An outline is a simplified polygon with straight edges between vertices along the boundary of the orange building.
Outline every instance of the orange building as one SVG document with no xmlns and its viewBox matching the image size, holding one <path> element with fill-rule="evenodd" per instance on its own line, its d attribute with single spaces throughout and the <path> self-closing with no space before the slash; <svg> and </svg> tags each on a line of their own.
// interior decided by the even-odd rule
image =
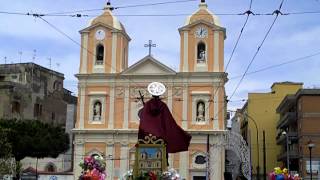
<svg viewBox="0 0 320 180">
<path fill-rule="evenodd" d="M 81 30 L 81 53 L 79 74 L 76 75 L 79 81 L 77 121 L 73 131 L 75 136 L 75 162 L 74 173 L 77 178 L 82 171 L 78 165 L 82 160 L 83 156 L 97 154 L 106 158 L 108 179 L 118 179 L 133 166 L 134 158 L 134 145 L 137 141 L 137 129 L 139 125 L 138 110 L 143 106 L 138 99 L 140 90 L 147 100 L 151 97 L 147 92 L 147 84 L 156 81 L 164 83 L 168 91 L 162 97 L 168 106 L 178 124 L 192 135 L 192 139 L 189 151 L 169 155 L 169 166 L 178 170 L 183 179 L 204 179 L 207 171 L 205 159 L 207 152 L 207 138 L 209 134 L 211 179 L 223 179 L 224 165 L 224 149 L 213 146 L 224 132 L 225 92 L 224 86 L 227 80 L 227 75 L 224 71 L 224 50 L 225 28 L 221 27 L 218 18 L 209 11 L 206 3 L 202 0 L 197 11 L 187 18 L 184 26 L 179 29 L 181 44 L 180 71 L 176 72 L 150 55 L 143 58 L 128 68 L 128 47 L 131 40 L 124 27 L 112 14 L 110 3 L 105 6 L 103 14 L 92 20 L 87 28 Z"/>
</svg>

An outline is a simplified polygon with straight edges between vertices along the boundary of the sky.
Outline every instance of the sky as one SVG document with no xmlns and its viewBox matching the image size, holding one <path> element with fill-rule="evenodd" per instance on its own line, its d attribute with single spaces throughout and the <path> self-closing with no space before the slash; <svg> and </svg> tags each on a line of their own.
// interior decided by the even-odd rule
<svg viewBox="0 0 320 180">
<path fill-rule="evenodd" d="M 284 81 L 303 82 L 305 88 L 320 88 L 320 13 L 308 13 L 306 14 L 293 14 L 279 16 L 259 52 L 250 67 L 248 72 L 256 71 L 266 67 L 283 63 L 302 57 L 315 55 L 295 62 L 287 64 L 245 76 L 241 84 L 228 104 L 228 109 L 235 109 L 241 107 L 249 92 L 270 92 L 271 83 Z M 77 80 L 74 75 L 78 73 L 80 57 L 80 47 L 69 39 L 58 32 L 40 19 L 30 16 L 0 14 L 0 63 L 8 63 L 31 62 L 35 55 L 34 63 L 50 68 L 49 58 L 51 61 L 51 68 L 65 75 L 64 87 L 77 93 Z M 123 24 L 132 40 L 129 46 L 129 65 L 133 64 L 148 54 L 148 49 L 143 46 L 151 39 L 158 46 L 151 51 L 154 57 L 178 72 L 180 57 L 180 37 L 177 29 L 183 26 L 186 18 L 185 14 L 191 14 L 197 10 L 200 0 L 195 1 L 165 4 L 154 6 L 123 8 L 116 9 L 112 12 Z M 229 80 L 226 85 L 226 91 L 229 98 L 241 78 L 233 78 L 243 74 L 263 39 L 275 16 L 250 16 L 227 70 Z M 0 11 L 44 14 L 48 13 L 94 9 L 102 9 L 107 1 L 104 0 L 57 0 L 53 1 L 45 0 L 0 0 Z M 60 17 L 44 16 L 43 18 L 58 28 L 75 41 L 80 42 L 80 35 L 78 31 L 86 27 L 90 19 L 101 14 L 101 10 L 80 13 L 91 16 L 82 18 L 59 16 Z M 227 37 L 225 41 L 225 64 L 228 60 L 247 16 L 218 15 L 222 26 L 226 28 Z M 209 10 L 217 14 L 223 14 L 227 13 L 236 14 L 243 13 L 249 9 L 250 0 L 207 0 Z M 282 7 L 281 12 L 285 13 L 302 12 L 320 12 L 320 0 L 285 0 Z M 271 13 L 278 8 L 281 2 L 280 0 L 252 0 L 252 13 Z M 177 0 L 141 0 L 137 1 L 127 0 L 111 0 L 111 4 L 115 7 L 173 1 Z M 180 16 L 131 16 L 143 14 L 153 15 L 164 14 L 184 14 Z"/>
</svg>

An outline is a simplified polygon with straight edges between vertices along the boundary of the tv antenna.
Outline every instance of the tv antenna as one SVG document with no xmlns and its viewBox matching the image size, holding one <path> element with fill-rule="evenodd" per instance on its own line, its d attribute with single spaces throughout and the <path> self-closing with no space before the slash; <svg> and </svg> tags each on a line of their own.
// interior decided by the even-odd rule
<svg viewBox="0 0 320 180">
<path fill-rule="evenodd" d="M 47 58 L 49 62 L 49 67 L 51 70 L 51 64 L 52 60 L 50 56 L 49 58 Z"/>
<path fill-rule="evenodd" d="M 21 51 L 18 52 L 19 56 L 20 64 L 21 62 L 21 60 L 23 52 Z"/>
<path fill-rule="evenodd" d="M 33 52 L 32 62 L 34 62 L 36 58 L 36 49 L 34 49 Z"/>
</svg>

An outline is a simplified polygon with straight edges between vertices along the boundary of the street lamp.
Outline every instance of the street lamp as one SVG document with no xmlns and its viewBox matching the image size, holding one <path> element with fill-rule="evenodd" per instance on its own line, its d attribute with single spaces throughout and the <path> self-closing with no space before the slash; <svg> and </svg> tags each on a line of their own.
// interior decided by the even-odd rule
<svg viewBox="0 0 320 180">
<path fill-rule="evenodd" d="M 250 116 L 246 113 L 245 114 L 246 116 L 253 121 L 254 124 L 256 129 L 256 135 L 257 151 L 257 168 L 256 166 L 257 172 L 257 180 L 260 180 L 260 168 L 259 163 L 260 165 L 259 160 L 259 140 L 258 127 L 256 121 Z"/>
<path fill-rule="evenodd" d="M 309 159 L 310 167 L 310 179 L 312 180 L 312 148 L 316 147 L 315 146 L 315 144 L 311 142 L 313 141 L 310 140 L 307 145 L 309 149 L 309 157 L 310 161 Z"/>
<path fill-rule="evenodd" d="M 290 170 L 289 165 L 290 167 L 289 151 L 289 139 L 288 134 L 285 130 L 284 132 L 283 130 L 282 135 L 285 135 L 286 137 L 286 142 L 287 156 L 287 166 L 288 172 L 290 175 Z"/>
</svg>

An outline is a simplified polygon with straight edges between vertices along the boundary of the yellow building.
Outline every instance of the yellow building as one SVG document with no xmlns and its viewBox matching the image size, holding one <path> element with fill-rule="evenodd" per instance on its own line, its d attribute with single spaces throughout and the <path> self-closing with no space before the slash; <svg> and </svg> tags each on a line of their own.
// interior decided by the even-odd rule
<svg viewBox="0 0 320 180">
<path fill-rule="evenodd" d="M 281 164 L 277 161 L 277 156 L 280 152 L 280 147 L 276 143 L 277 129 L 277 125 L 279 118 L 279 114 L 276 113 L 276 109 L 285 96 L 289 94 L 294 94 L 302 87 L 303 83 L 281 82 L 279 83 L 274 83 L 271 87 L 271 92 L 263 93 L 249 93 L 247 102 L 245 104 L 242 109 L 237 111 L 237 115 L 241 118 L 241 133 L 244 138 L 248 143 L 251 148 L 251 158 L 253 171 L 252 172 L 253 176 L 257 174 L 257 168 L 259 163 L 260 172 L 261 177 L 263 174 L 263 131 L 265 131 L 266 153 L 266 171 L 267 173 L 273 170 L 273 168 Z M 255 122 L 258 129 L 258 142 L 257 140 L 257 136 Z M 258 156 L 258 146 L 259 148 L 259 159 Z"/>
<path fill-rule="evenodd" d="M 209 134 L 211 179 L 223 179 L 224 165 L 224 149 L 214 146 L 224 132 L 225 92 L 224 86 L 227 79 L 224 70 L 224 50 L 225 28 L 221 27 L 218 18 L 209 11 L 206 3 L 202 0 L 197 11 L 187 18 L 183 27 L 179 28 L 181 43 L 180 71 L 176 72 L 162 63 L 152 56 L 148 55 L 129 67 L 128 66 L 128 50 L 130 38 L 122 24 L 112 15 L 110 2 L 105 6 L 103 14 L 93 19 L 87 28 L 80 31 L 82 48 L 81 53 L 79 73 L 76 75 L 79 81 L 77 119 L 73 132 L 75 136 L 74 149 L 74 173 L 77 178 L 82 171 L 78 165 L 82 160 L 84 156 L 95 154 L 106 158 L 108 179 L 118 179 L 131 168 L 134 160 L 134 146 L 137 141 L 137 129 L 139 125 L 138 110 L 143 106 L 138 99 L 140 90 L 147 100 L 151 97 L 146 90 L 149 83 L 155 81 L 161 82 L 166 85 L 167 90 L 162 99 L 168 106 L 178 124 L 192 135 L 191 144 L 188 151 L 169 155 L 169 165 L 178 170 L 182 178 L 191 179 L 197 178 L 204 179 L 206 175 L 207 138 Z M 205 110 L 198 110 L 200 105 Z"/>
</svg>

